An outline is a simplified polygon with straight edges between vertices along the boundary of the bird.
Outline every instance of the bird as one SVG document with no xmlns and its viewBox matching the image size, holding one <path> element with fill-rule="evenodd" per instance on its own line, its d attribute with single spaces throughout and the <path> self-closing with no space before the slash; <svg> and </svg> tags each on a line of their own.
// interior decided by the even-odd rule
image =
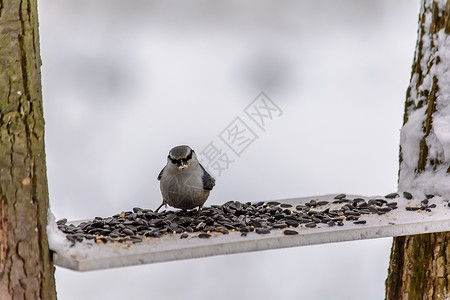
<svg viewBox="0 0 450 300">
<path fill-rule="evenodd" d="M 184 210 L 199 207 L 194 217 L 198 217 L 201 213 L 201 210 L 215 184 L 215 180 L 198 161 L 195 151 L 186 145 L 181 145 L 175 147 L 170 150 L 167 159 L 167 163 L 156 178 L 160 181 L 160 188 L 163 199 L 162 204 L 154 212 L 158 212 L 161 207 L 167 205 Z"/>
</svg>

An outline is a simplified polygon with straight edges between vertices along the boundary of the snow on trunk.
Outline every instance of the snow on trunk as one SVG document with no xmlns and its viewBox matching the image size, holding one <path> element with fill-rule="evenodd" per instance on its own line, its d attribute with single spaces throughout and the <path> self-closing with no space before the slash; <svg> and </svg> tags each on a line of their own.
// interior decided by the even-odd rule
<svg viewBox="0 0 450 300">
<path fill-rule="evenodd" d="M 446 197 L 450 196 L 450 71 L 450 39 L 448 34 L 450 30 L 446 18 L 442 18 L 443 11 L 449 11 L 450 5 L 445 1 L 425 1 L 420 13 L 418 36 L 418 42 L 416 48 L 410 84 L 408 88 L 405 109 L 404 125 L 401 131 L 400 150 L 399 191 L 413 191 L 417 193 L 440 195 Z"/>
</svg>

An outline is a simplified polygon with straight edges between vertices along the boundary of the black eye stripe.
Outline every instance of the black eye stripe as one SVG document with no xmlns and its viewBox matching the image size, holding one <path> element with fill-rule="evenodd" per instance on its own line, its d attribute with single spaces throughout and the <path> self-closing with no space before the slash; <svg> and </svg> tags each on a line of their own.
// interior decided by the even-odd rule
<svg viewBox="0 0 450 300">
<path fill-rule="evenodd" d="M 190 158 L 191 160 L 194 152 L 191 148 L 191 150 L 188 156 L 184 159 L 174 159 L 170 157 L 170 154 L 168 157 L 170 161 L 174 164 L 177 164 L 181 162 L 188 163 L 186 162 L 190 160 Z"/>
</svg>

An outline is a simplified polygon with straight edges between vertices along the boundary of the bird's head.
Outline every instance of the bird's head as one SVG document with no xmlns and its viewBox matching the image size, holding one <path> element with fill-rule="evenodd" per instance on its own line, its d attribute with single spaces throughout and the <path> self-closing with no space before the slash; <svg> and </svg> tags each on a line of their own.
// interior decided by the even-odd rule
<svg viewBox="0 0 450 300">
<path fill-rule="evenodd" d="M 189 146 L 185 145 L 181 145 L 181 146 L 174 147 L 174 148 L 170 150 L 168 157 L 168 163 L 173 165 L 176 167 L 180 170 L 182 170 L 188 168 L 193 162 L 197 162 L 197 160 L 195 152 Z"/>
</svg>

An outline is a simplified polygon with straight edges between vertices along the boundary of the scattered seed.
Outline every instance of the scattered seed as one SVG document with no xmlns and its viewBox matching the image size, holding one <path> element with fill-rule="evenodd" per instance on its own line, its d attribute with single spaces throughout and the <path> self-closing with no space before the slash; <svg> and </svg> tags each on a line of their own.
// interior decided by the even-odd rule
<svg viewBox="0 0 450 300">
<path fill-rule="evenodd" d="M 296 227 L 300 226 L 299 225 L 299 223 L 297 221 L 288 219 L 284 222 L 289 226 Z"/>
<path fill-rule="evenodd" d="M 385 195 L 385 198 L 389 199 L 393 199 L 398 197 L 399 196 L 398 193 L 392 193 Z"/>
<path fill-rule="evenodd" d="M 343 213 L 346 215 L 344 216 L 360 216 L 361 214 L 360 212 L 356 211 L 347 211 Z"/>
<path fill-rule="evenodd" d="M 135 207 L 132 209 L 134 213 L 136 213 L 142 211 L 142 208 L 136 207 Z"/>
<path fill-rule="evenodd" d="M 89 240 L 95 239 L 95 236 L 90 234 L 88 234 L 84 237 Z"/>
<path fill-rule="evenodd" d="M 366 224 L 366 220 L 357 220 L 359 221 L 354 221 L 353 224 Z"/>
<path fill-rule="evenodd" d="M 130 236 L 135 234 L 134 233 L 132 230 L 131 230 L 127 228 L 126 228 L 122 230 L 123 233 Z"/>
<path fill-rule="evenodd" d="M 389 207 L 382 207 L 378 208 L 378 212 L 387 213 L 385 212 L 389 212 L 393 209 L 392 208 L 388 206 Z"/>
<path fill-rule="evenodd" d="M 142 238 L 137 236 L 133 236 L 132 235 L 131 240 L 133 243 L 137 243 L 142 242 Z M 114 241 L 112 240 L 107 240 L 110 241 Z"/>
<path fill-rule="evenodd" d="M 287 229 L 282 232 L 286 235 L 296 235 L 299 233 L 297 232 L 298 231 L 292 230 Z"/>
<path fill-rule="evenodd" d="M 313 228 L 317 226 L 317 223 L 313 222 L 309 222 L 309 223 L 304 224 L 304 226 L 309 228 Z"/>
<path fill-rule="evenodd" d="M 183 239 L 188 238 L 189 235 L 187 233 L 183 233 L 182 235 L 181 233 L 180 239 Z"/>
<path fill-rule="evenodd" d="M 270 230 L 266 228 L 257 228 L 256 231 L 256 233 L 261 234 L 269 234 L 270 232 Z"/>
<path fill-rule="evenodd" d="M 202 233 L 197 236 L 200 238 L 210 238 L 211 236 L 211 235 L 206 233 Z"/>
<path fill-rule="evenodd" d="M 346 194 L 338 194 L 338 195 L 333 198 L 335 199 L 342 199 L 346 197 Z"/>
<path fill-rule="evenodd" d="M 57 225 L 63 225 L 67 223 L 67 219 L 66 218 L 62 218 L 64 219 L 61 219 L 57 221 L 56 222 Z"/>
<path fill-rule="evenodd" d="M 406 192 L 403 192 L 404 199 L 405 198 L 409 200 L 411 200 L 413 197 L 414 196 L 410 193 L 405 191 Z"/>
<path fill-rule="evenodd" d="M 331 227 L 335 226 L 336 224 L 337 223 L 331 220 L 327 222 L 327 225 Z"/>
<path fill-rule="evenodd" d="M 275 229 L 282 229 L 287 227 L 288 226 L 284 223 L 276 223 L 271 226 Z"/>
<path fill-rule="evenodd" d="M 420 209 L 420 207 L 406 207 L 405 209 L 408 211 L 416 211 Z"/>
</svg>

